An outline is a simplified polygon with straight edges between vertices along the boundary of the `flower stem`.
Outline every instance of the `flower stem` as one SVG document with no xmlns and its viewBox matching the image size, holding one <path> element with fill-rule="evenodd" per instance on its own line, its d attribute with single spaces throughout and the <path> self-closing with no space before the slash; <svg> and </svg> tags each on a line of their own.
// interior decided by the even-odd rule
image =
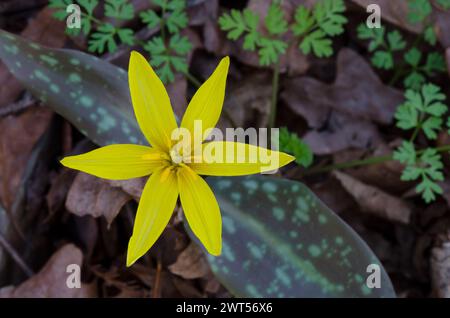
<svg viewBox="0 0 450 318">
<path fill-rule="evenodd" d="M 274 127 L 276 119 L 277 106 L 278 100 L 279 79 L 279 75 L 280 61 L 278 60 L 274 66 L 272 82 L 272 89 L 271 106 L 269 115 L 268 126 L 269 129 Z"/>
<path fill-rule="evenodd" d="M 166 12 L 167 0 L 164 0 L 164 4 L 162 7 L 162 11 L 161 15 L 160 24 L 161 37 L 165 45 L 166 36 L 165 31 L 166 22 L 165 19 Z"/>
</svg>

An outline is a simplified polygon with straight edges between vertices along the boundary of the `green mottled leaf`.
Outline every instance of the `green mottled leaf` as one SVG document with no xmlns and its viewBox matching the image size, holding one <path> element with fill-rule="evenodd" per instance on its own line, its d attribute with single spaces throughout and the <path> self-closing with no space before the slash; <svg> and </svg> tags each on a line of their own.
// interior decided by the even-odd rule
<svg viewBox="0 0 450 318">
<path fill-rule="evenodd" d="M 395 293 L 387 275 L 381 267 L 381 289 L 369 289 L 366 285 L 367 274 L 366 269 L 369 264 L 380 264 L 376 257 L 354 231 L 329 209 L 305 186 L 298 182 L 262 176 L 249 176 L 230 178 L 208 178 L 207 180 L 217 198 L 221 209 L 223 222 L 223 244 L 222 253 L 220 257 L 207 256 L 214 273 L 229 291 L 239 297 L 394 297 Z"/>
<path fill-rule="evenodd" d="M 0 31 L 0 58 L 14 75 L 18 79 L 38 98 L 68 120 L 82 132 L 99 145 L 115 143 L 146 143 L 145 139 L 139 129 L 135 119 L 129 95 L 127 75 L 125 71 L 93 56 L 78 51 L 59 49 L 49 49 L 1 30 Z"/>
</svg>

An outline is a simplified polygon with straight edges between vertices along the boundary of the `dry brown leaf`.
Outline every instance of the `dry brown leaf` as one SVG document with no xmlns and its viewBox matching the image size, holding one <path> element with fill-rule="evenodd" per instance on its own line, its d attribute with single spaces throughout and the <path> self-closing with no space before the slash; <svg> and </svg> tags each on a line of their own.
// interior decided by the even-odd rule
<svg viewBox="0 0 450 318">
<path fill-rule="evenodd" d="M 298 77 L 287 80 L 281 97 L 294 112 L 302 116 L 307 120 L 310 127 L 319 128 L 325 124 L 331 109 L 350 115 L 357 118 L 384 124 L 390 124 L 397 106 L 401 103 L 403 97 L 401 92 L 383 84 L 367 62 L 358 54 L 351 49 L 343 48 L 339 53 L 337 60 L 337 76 L 335 82 L 331 85 L 321 82 L 309 77 Z"/>
<path fill-rule="evenodd" d="M 113 187 L 118 187 L 131 196 L 137 201 L 140 199 L 143 189 L 148 178 L 149 177 L 143 177 L 139 178 L 135 178 L 126 180 L 104 180 Z"/>
<path fill-rule="evenodd" d="M 390 220 L 408 224 L 409 222 L 412 211 L 410 207 L 402 200 L 387 193 L 378 188 L 365 184 L 358 180 L 344 173 L 336 171 L 332 174 L 340 181 L 342 185 L 347 191 L 356 201 L 360 205 L 362 209 L 374 215 Z"/>
<path fill-rule="evenodd" d="M 434 247 L 431 252 L 431 275 L 433 290 L 436 296 L 442 298 L 450 298 L 450 241 L 442 243 L 442 246 Z"/>
<path fill-rule="evenodd" d="M 126 203 L 132 198 L 128 194 L 124 193 L 120 188 L 113 187 L 104 180 L 84 173 L 80 172 L 76 177 L 69 191 L 66 202 L 66 207 L 68 210 L 76 215 L 81 216 L 89 215 L 96 218 L 101 216 L 105 217 L 109 226 Z"/>
<path fill-rule="evenodd" d="M 327 124 L 325 129 L 317 130 L 312 130 L 305 134 L 302 139 L 308 144 L 313 152 L 318 155 L 327 155 L 350 148 L 365 149 L 376 147 L 382 140 L 377 128 L 375 125 L 368 121 L 362 120 L 334 111 L 332 111 L 329 116 Z"/>
<path fill-rule="evenodd" d="M 355 167 L 347 171 L 348 174 L 364 183 L 373 185 L 391 193 L 402 193 L 411 188 L 411 183 L 403 181 L 400 179 L 404 166 L 396 160 L 389 160 L 380 163 Z M 397 143 L 394 145 L 388 145 L 381 141 L 374 150 L 369 152 L 365 150 L 353 150 L 351 149 L 333 154 L 334 163 L 337 164 L 355 160 L 359 160 L 370 157 L 387 156 L 392 155 L 392 149 L 396 147 Z"/>
<path fill-rule="evenodd" d="M 53 215 L 57 211 L 64 207 L 65 202 L 67 194 L 74 179 L 77 173 L 73 170 L 65 169 L 51 180 L 51 185 L 49 190 L 46 196 L 47 205 L 49 210 L 49 215 Z"/>
<path fill-rule="evenodd" d="M 261 72 L 247 74 L 237 82 L 230 82 L 229 89 L 229 98 L 225 101 L 224 108 L 233 119 L 234 123 L 240 127 L 247 127 L 250 122 L 256 127 L 266 127 L 268 121 L 271 97 L 270 74 Z M 231 127 L 225 124 L 228 120 L 226 116 L 222 116 L 221 120 L 219 123 L 219 128 Z"/>
<path fill-rule="evenodd" d="M 95 285 L 82 284 L 80 288 L 67 288 L 66 281 L 70 274 L 66 272 L 67 265 L 73 264 L 82 265 L 83 257 L 81 250 L 72 244 L 67 244 L 62 247 L 52 255 L 40 272 L 35 275 L 17 287 L 10 286 L 0 289 L 0 297 L 5 298 L 84 298 L 97 296 Z"/>
<path fill-rule="evenodd" d="M 334 178 L 328 178 L 322 182 L 311 185 L 311 189 L 328 207 L 332 209 L 335 213 L 340 214 L 346 211 L 354 205 L 354 201 L 352 197 L 342 186 L 339 181 Z"/>
<path fill-rule="evenodd" d="M 6 209 L 9 210 L 16 194 L 24 170 L 30 154 L 35 144 L 47 128 L 49 124 L 53 114 L 49 109 L 42 107 L 32 107 L 18 116 L 9 116 L 0 119 L 0 153 L 0 199 Z"/>
<path fill-rule="evenodd" d="M 408 7 L 407 0 L 394 0 L 396 1 L 388 0 L 379 0 L 375 2 L 372 0 L 351 0 L 365 9 L 369 5 L 375 3 L 380 6 L 382 15 L 382 19 L 385 19 L 387 21 L 414 33 L 420 33 L 423 27 L 423 25 L 419 23 L 415 24 L 408 23 Z"/>
<path fill-rule="evenodd" d="M 168 267 L 171 272 L 186 279 L 193 279 L 200 278 L 206 276 L 210 273 L 210 269 L 207 261 L 204 255 L 200 249 L 195 243 L 191 242 L 185 250 L 179 254 L 178 258 L 175 263 Z"/>
<path fill-rule="evenodd" d="M 175 276 L 172 276 L 172 281 L 174 285 L 177 290 L 181 295 L 181 297 L 186 298 L 199 298 L 203 297 L 202 293 L 197 289 L 197 287 L 190 282 Z"/>
<path fill-rule="evenodd" d="M 187 106 L 187 101 L 186 97 L 187 87 L 188 87 L 186 77 L 181 75 L 176 77 L 175 81 L 171 83 L 166 86 L 168 94 L 169 94 L 172 106 L 174 111 L 178 118 L 182 118 Z"/>
</svg>

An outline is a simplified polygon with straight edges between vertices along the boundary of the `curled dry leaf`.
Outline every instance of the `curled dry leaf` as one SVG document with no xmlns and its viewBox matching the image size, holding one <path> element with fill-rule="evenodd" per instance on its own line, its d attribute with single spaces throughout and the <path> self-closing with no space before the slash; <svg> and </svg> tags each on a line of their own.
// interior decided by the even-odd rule
<svg viewBox="0 0 450 318">
<path fill-rule="evenodd" d="M 104 180 L 113 187 L 117 188 L 117 187 L 121 188 L 124 192 L 131 196 L 137 201 L 138 201 L 141 196 L 143 189 L 148 178 L 149 177 L 144 177 L 140 178 L 136 178 L 127 180 Z"/>
<path fill-rule="evenodd" d="M 224 108 L 233 119 L 234 123 L 240 127 L 246 127 L 249 122 L 254 122 L 256 127 L 266 127 L 268 121 L 270 108 L 271 96 L 270 75 L 267 73 L 259 72 L 257 73 L 250 73 L 243 76 L 246 76 L 238 81 L 240 82 L 230 82 L 228 98 L 225 102 Z M 229 125 L 225 125 L 224 121 L 228 121 L 227 116 L 222 116 L 221 120 L 219 124 L 221 128 L 230 127 Z"/>
<path fill-rule="evenodd" d="M 81 267 L 83 259 L 82 251 L 72 244 L 67 244 L 62 247 L 52 255 L 43 268 L 35 275 L 17 287 L 10 286 L 0 289 L 0 297 L 7 298 L 78 298 L 95 297 L 97 296 L 95 285 L 81 284 L 81 288 L 69 288 L 66 283 L 70 274 L 66 272 L 67 266 L 71 264 L 76 264 Z"/>
<path fill-rule="evenodd" d="M 18 116 L 10 116 L 0 119 L 0 199 L 6 209 L 10 209 L 18 189 L 22 175 L 30 156 L 32 149 L 40 137 L 48 127 L 53 113 L 48 109 L 41 107 L 32 107 Z"/>
<path fill-rule="evenodd" d="M 54 215 L 54 213 L 63 208 L 66 200 L 67 194 L 74 179 L 76 175 L 75 171 L 64 169 L 63 171 L 52 179 L 51 182 L 50 188 L 46 196 L 46 200 L 49 211 L 49 215 L 50 217 Z"/>
<path fill-rule="evenodd" d="M 195 243 L 191 242 L 184 251 L 179 254 L 178 258 L 175 263 L 168 267 L 170 271 L 174 274 L 178 275 L 186 279 L 194 279 L 203 277 L 207 276 L 210 272 L 209 266 L 204 254 L 200 249 Z"/>
<path fill-rule="evenodd" d="M 377 0 L 375 4 L 379 5 L 382 13 L 382 18 L 385 20 L 411 32 L 420 33 L 423 27 L 421 23 L 413 24 L 408 22 L 408 5 L 407 0 L 394 0 L 396 1 L 388 0 Z M 364 9 L 371 4 L 375 3 L 373 0 L 351 0 L 355 3 L 359 5 Z"/>
<path fill-rule="evenodd" d="M 401 223 L 408 224 L 412 210 L 404 201 L 385 192 L 378 188 L 365 184 L 358 180 L 344 173 L 337 171 L 333 172 L 333 174 L 341 183 L 348 193 L 352 195 L 356 202 L 360 205 L 362 209 L 372 214 L 392 221 L 396 221 Z"/>
<path fill-rule="evenodd" d="M 349 169 L 346 173 L 366 184 L 370 184 L 391 193 L 403 193 L 412 187 L 411 183 L 400 180 L 404 165 L 394 160 L 389 160 L 377 164 L 365 165 Z M 355 150 L 351 149 L 333 154 L 334 163 L 337 164 L 345 162 L 364 159 L 369 157 L 388 156 L 392 154 L 392 150 L 397 144 L 396 140 L 391 144 L 387 144 L 381 141 L 373 151 L 359 150 Z"/>
<path fill-rule="evenodd" d="M 450 298 L 450 241 L 446 241 L 441 246 L 432 248 L 431 256 L 431 273 L 433 290 L 436 296 L 442 298 Z"/>
<path fill-rule="evenodd" d="M 344 48 L 339 53 L 337 60 L 337 76 L 335 82 L 331 85 L 321 82 L 309 77 L 298 77 L 287 80 L 281 97 L 294 112 L 304 117 L 312 128 L 320 128 L 325 124 L 331 109 L 347 114 L 359 119 L 363 119 L 383 124 L 390 124 L 397 106 L 401 103 L 403 97 L 401 92 L 383 84 L 367 62 L 358 54 L 350 49 Z"/>
<path fill-rule="evenodd" d="M 313 152 L 318 155 L 323 155 L 332 154 L 336 152 L 350 148 L 364 149 L 371 148 L 378 145 L 381 140 L 377 127 L 369 121 L 359 120 L 351 116 L 334 111 L 331 111 L 330 115 L 325 129 L 317 130 L 311 130 L 303 136 L 303 140 L 308 144 Z"/>
<path fill-rule="evenodd" d="M 109 226 L 125 204 L 127 202 L 131 199 L 129 195 L 124 192 L 119 188 L 114 187 L 107 183 L 105 180 L 80 172 L 76 177 L 69 191 L 66 202 L 66 208 L 75 215 L 82 216 L 89 215 L 95 217 L 105 216 Z"/>
</svg>

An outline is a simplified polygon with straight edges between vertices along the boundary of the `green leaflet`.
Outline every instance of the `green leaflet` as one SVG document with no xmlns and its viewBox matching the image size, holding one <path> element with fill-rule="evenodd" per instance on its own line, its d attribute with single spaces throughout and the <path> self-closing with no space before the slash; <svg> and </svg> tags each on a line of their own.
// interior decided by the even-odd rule
<svg viewBox="0 0 450 318">
<path fill-rule="evenodd" d="M 221 257 L 209 259 L 214 272 L 228 289 L 237 296 L 336 297 L 354 296 L 383 297 L 395 297 L 390 281 L 381 268 L 381 289 L 368 289 L 364 284 L 367 276 L 366 267 L 371 263 L 380 264 L 368 247 L 352 230 L 327 208 L 303 185 L 297 182 L 260 176 L 251 176 L 243 178 L 207 178 L 219 201 L 223 217 L 223 253 Z M 114 143 L 146 143 L 137 125 L 130 102 L 126 72 L 104 61 L 78 51 L 47 49 L 0 30 L 0 57 L 10 70 L 27 88 L 99 145 Z"/>
<path fill-rule="evenodd" d="M 42 100 L 55 111 L 68 120 L 84 134 L 99 145 L 103 145 L 115 143 L 147 143 L 137 124 L 130 101 L 127 75 L 125 71 L 93 56 L 79 51 L 59 49 L 51 49 L 43 47 L 2 30 L 0 30 L 0 58 L 14 75 L 38 98 Z"/>
<path fill-rule="evenodd" d="M 228 178 L 210 177 L 206 179 L 212 188 L 220 205 L 223 221 L 223 242 L 222 255 L 218 257 L 207 256 L 212 269 L 222 283 L 237 297 L 395 297 L 394 291 L 387 275 L 381 266 L 381 289 L 370 289 L 366 287 L 366 268 L 371 263 L 380 264 L 369 248 L 354 231 L 320 201 L 308 188 L 299 182 L 264 176 L 249 176 Z"/>
</svg>

